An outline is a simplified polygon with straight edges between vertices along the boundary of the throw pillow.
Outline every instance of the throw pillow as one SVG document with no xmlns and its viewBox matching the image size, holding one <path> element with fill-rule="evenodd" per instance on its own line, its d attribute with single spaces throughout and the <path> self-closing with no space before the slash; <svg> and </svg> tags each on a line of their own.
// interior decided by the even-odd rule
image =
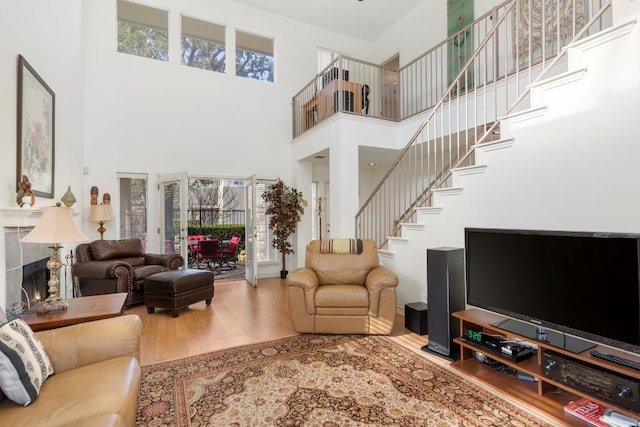
<svg viewBox="0 0 640 427">
<path fill-rule="evenodd" d="M 41 387 L 46 379 L 55 372 L 53 367 L 42 345 L 26 322 L 21 319 L 15 319 L 0 327 L 0 387 L 9 399 L 21 405 L 26 406 L 33 402 L 37 397 Z"/>
</svg>

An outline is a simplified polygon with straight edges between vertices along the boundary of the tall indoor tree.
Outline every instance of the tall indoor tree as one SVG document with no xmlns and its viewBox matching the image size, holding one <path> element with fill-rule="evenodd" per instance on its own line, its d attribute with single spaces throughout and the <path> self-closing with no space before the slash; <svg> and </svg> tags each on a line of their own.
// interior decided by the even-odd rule
<svg viewBox="0 0 640 427">
<path fill-rule="evenodd" d="M 286 278 L 288 271 L 286 270 L 285 261 L 286 255 L 295 253 L 292 245 L 288 240 L 290 236 L 294 233 L 304 211 L 302 193 L 297 191 L 297 189 L 286 185 L 279 177 L 277 182 L 268 186 L 266 191 L 262 195 L 263 199 L 266 203 L 266 214 L 270 216 L 269 225 L 269 229 L 273 231 L 273 235 L 272 246 L 278 250 L 282 255 L 282 262 L 281 279 Z"/>
</svg>

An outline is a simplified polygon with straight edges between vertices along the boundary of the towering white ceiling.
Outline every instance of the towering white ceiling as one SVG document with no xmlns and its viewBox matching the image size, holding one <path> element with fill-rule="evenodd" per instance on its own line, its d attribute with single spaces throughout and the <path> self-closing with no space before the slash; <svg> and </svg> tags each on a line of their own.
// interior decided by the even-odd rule
<svg viewBox="0 0 640 427">
<path fill-rule="evenodd" d="M 421 0 L 283 0 L 232 0 L 239 3 L 285 16 L 336 32 L 367 41 L 375 40 L 401 18 L 411 11 Z"/>
</svg>

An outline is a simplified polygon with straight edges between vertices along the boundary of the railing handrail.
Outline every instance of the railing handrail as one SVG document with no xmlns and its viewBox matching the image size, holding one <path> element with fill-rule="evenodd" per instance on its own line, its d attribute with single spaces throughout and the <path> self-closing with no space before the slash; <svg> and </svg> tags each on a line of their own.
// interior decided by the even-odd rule
<svg viewBox="0 0 640 427">
<path fill-rule="evenodd" d="M 500 123 L 500 119 L 516 110 L 530 94 L 532 85 L 544 79 L 567 55 L 566 46 L 580 39 L 593 29 L 597 30 L 607 23 L 603 16 L 611 7 L 611 0 L 600 1 L 598 10 L 589 10 L 586 3 L 574 0 L 568 3 L 555 0 L 541 3 L 539 10 L 531 9 L 531 3 L 521 8 L 518 0 L 511 0 L 494 8 L 481 19 L 492 16 L 494 21 L 448 85 L 367 199 L 355 216 L 356 236 L 376 239 L 379 245 L 396 233 L 402 221 L 415 215 L 417 206 L 431 200 L 434 189 L 447 185 L 455 169 L 472 161 L 476 147 L 487 142 Z M 539 23 L 537 39 L 533 44 L 531 34 L 522 36 L 517 23 L 523 22 L 526 29 L 531 30 L 535 18 Z M 545 14 L 552 13 L 555 6 L 558 15 L 548 23 L 544 18 Z M 512 29 L 518 36 L 499 38 Z"/>
<path fill-rule="evenodd" d="M 426 117 L 400 153 L 382 178 L 369 197 L 363 204 L 356 214 L 356 218 L 362 212 L 389 176 L 397 166 L 403 157 L 420 135 L 434 115 L 450 96 L 452 90 L 459 84 L 459 80 L 466 74 L 470 65 L 473 64 L 481 49 L 486 46 L 489 40 L 499 27 L 499 24 L 504 20 L 508 13 L 514 6 L 516 1 L 510 0 L 496 7 L 482 17 L 485 18 L 507 3 L 511 3 L 504 13 L 476 49 L 473 54 L 461 69 L 447 89 L 436 104 L 431 108 L 431 112 Z M 453 36 L 446 40 L 449 41 L 454 37 Z M 456 35 L 461 33 L 457 31 Z"/>
</svg>

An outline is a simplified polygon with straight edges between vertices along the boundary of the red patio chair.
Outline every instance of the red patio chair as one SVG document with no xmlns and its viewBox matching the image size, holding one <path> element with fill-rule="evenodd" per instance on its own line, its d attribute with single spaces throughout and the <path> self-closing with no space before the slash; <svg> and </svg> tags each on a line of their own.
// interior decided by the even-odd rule
<svg viewBox="0 0 640 427">
<path fill-rule="evenodd" d="M 199 241 L 206 240 L 206 236 L 202 235 L 189 235 L 187 238 L 187 242 L 188 246 L 187 250 L 188 254 L 188 265 L 191 267 L 197 267 L 197 255 L 199 251 Z"/>
<path fill-rule="evenodd" d="M 230 241 L 226 248 L 222 249 L 222 253 L 223 263 L 227 265 L 228 268 L 237 268 L 237 256 L 239 245 L 240 238 L 236 236 L 233 236 Z M 233 262 L 233 267 L 229 266 L 229 262 Z"/>
<path fill-rule="evenodd" d="M 220 270 L 222 265 L 223 258 L 220 250 L 218 238 L 212 240 L 203 240 L 199 241 L 199 248 L 198 253 L 196 257 L 199 262 L 204 262 L 207 264 L 207 268 L 211 270 Z"/>
</svg>

